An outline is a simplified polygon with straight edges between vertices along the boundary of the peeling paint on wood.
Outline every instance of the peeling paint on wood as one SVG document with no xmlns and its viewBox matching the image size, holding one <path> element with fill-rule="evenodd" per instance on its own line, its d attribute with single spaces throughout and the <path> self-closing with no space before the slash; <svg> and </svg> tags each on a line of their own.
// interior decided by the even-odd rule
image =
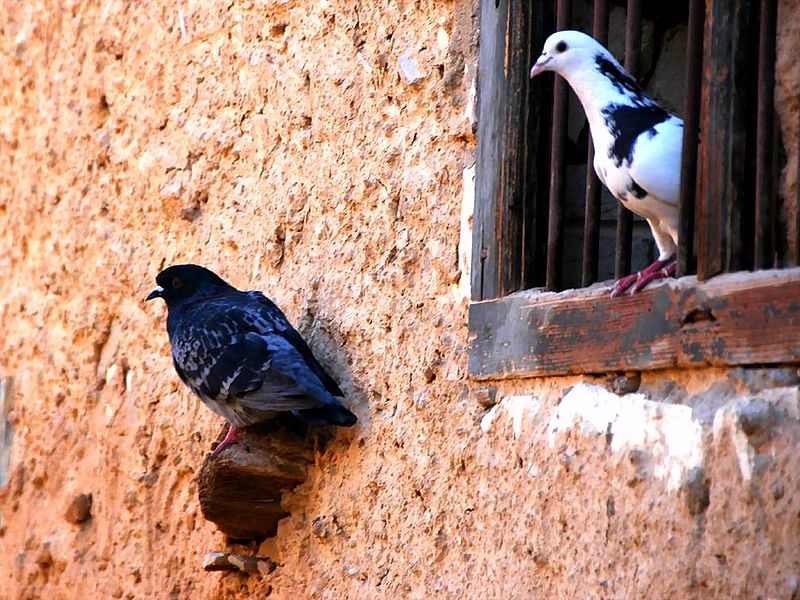
<svg viewBox="0 0 800 600">
<path fill-rule="evenodd" d="M 753 210 L 754 188 L 750 183 L 747 166 L 753 159 L 747 154 L 754 140 L 750 139 L 751 130 L 748 125 L 748 115 L 752 113 L 752 81 L 757 62 L 753 60 L 751 9 L 751 1 L 707 0 L 704 42 L 704 82 L 702 89 L 700 129 L 702 133 L 700 151 L 697 232 L 697 276 L 702 281 L 724 271 L 734 271 L 752 266 L 752 248 L 744 242 L 753 239 L 752 224 L 747 216 Z"/>
<path fill-rule="evenodd" d="M 469 370 L 472 377 L 483 379 L 687 367 L 800 362 L 800 269 L 724 275 L 703 283 L 687 278 L 654 286 L 637 295 L 611 299 L 605 287 L 597 286 L 587 290 L 554 294 L 523 292 L 497 300 L 474 303 L 470 306 L 469 323 L 471 346 L 469 352 Z"/>
</svg>

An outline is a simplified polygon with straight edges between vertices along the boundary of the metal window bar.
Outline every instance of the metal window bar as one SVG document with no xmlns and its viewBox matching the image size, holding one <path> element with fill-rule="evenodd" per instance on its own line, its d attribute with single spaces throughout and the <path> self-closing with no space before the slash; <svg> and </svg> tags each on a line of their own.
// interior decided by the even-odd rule
<svg viewBox="0 0 800 600">
<path fill-rule="evenodd" d="M 525 65 L 525 75 L 530 83 L 527 105 L 528 119 L 527 143 L 528 166 L 526 174 L 527 182 L 526 210 L 523 237 L 523 288 L 542 287 L 546 285 L 549 215 L 550 142 L 552 130 L 552 111 L 541 109 L 552 101 L 555 78 L 529 79 L 530 66 L 537 58 L 544 40 L 555 27 L 555 3 L 548 2 L 531 3 L 533 11 L 531 17 L 533 26 L 530 31 L 531 61 Z"/>
<path fill-rule="evenodd" d="M 562 274 L 563 239 L 563 211 L 564 207 L 566 164 L 563 150 L 566 142 L 568 109 L 568 84 L 561 78 L 557 78 L 554 85 L 551 145 L 551 168 L 550 177 L 548 230 L 546 284 L 547 290 L 557 290 L 561 288 Z M 556 30 L 568 29 L 571 19 L 572 0 L 557 0 Z"/>
<path fill-rule="evenodd" d="M 582 285 L 586 287 L 598 280 L 601 201 L 602 185 L 594 169 L 594 148 L 590 134 L 588 142 L 586 177 L 586 185 L 582 266 Z M 608 0 L 595 0 L 593 10 L 593 37 L 603 45 L 607 45 L 608 38 L 609 12 Z"/>
<path fill-rule="evenodd" d="M 758 31 L 758 3 L 753 0 L 730 2 L 726 0 L 706 0 L 704 47 L 705 64 L 702 91 L 701 125 L 702 137 L 700 149 L 697 218 L 697 279 L 705 280 L 719 273 L 752 268 L 754 264 L 755 213 L 760 201 L 753 171 L 756 151 L 747 141 L 757 139 L 755 96 L 758 86 L 751 85 L 753 69 L 760 67 L 757 54 L 758 46 L 754 33 Z M 771 134 L 764 130 L 765 139 Z"/>
<path fill-rule="evenodd" d="M 638 79 L 640 67 L 640 60 L 642 28 L 642 8 L 640 0 L 628 0 L 626 14 L 626 28 L 624 65 L 626 69 L 633 77 Z M 615 277 L 620 278 L 629 274 L 631 270 L 631 254 L 633 222 L 633 213 L 619 203 L 617 217 L 617 240 L 615 252 Z"/>
<path fill-rule="evenodd" d="M 774 82 L 775 78 L 777 1 L 762 1 L 760 9 L 757 115 L 755 185 L 755 219 L 754 268 L 771 268 L 775 266 L 776 250 L 776 204 L 773 162 L 774 118 Z"/>
<path fill-rule="evenodd" d="M 679 202 L 679 220 L 677 270 L 677 276 L 681 277 L 694 271 L 695 199 L 699 137 L 700 94 L 701 88 L 703 60 L 703 41 L 705 14 L 705 0 L 690 0 L 687 31 L 687 61 L 685 73 L 686 94 L 683 113 L 684 127 L 681 172 L 681 186 Z"/>
</svg>

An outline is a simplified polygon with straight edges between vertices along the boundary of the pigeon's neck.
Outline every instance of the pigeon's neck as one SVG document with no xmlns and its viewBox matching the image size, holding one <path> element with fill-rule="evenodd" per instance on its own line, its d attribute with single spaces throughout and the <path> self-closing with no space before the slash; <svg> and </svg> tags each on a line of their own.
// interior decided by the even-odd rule
<svg viewBox="0 0 800 600">
<path fill-rule="evenodd" d="M 171 335 L 178 323 L 184 316 L 188 312 L 198 305 L 217 297 L 224 296 L 232 291 L 236 292 L 235 288 L 230 287 L 224 288 L 215 286 L 200 291 L 189 297 L 180 299 L 168 305 L 167 326 L 168 333 Z"/>
<path fill-rule="evenodd" d="M 603 110 L 611 104 L 634 105 L 642 106 L 652 104 L 652 102 L 635 80 L 614 60 L 597 54 L 594 63 L 587 67 L 562 74 L 580 101 L 588 120 L 595 145 L 609 135 L 605 122 Z"/>
</svg>

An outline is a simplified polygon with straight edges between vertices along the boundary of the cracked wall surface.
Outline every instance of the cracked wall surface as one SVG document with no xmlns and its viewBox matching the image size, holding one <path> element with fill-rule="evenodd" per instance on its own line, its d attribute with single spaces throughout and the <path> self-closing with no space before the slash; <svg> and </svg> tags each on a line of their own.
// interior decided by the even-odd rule
<svg viewBox="0 0 800 600">
<path fill-rule="evenodd" d="M 477 1 L 341 1 L 34 1 L 4 3 L 0 12 L 0 375 L 14 399 L 5 399 L 12 429 L 7 486 L 0 497 L 0 590 L 9 598 L 550 598 L 797 598 L 800 583 L 798 376 L 795 368 L 720 369 L 509 381 L 490 386 L 469 379 L 466 374 L 468 269 L 474 177 Z M 343 388 L 360 425 L 342 432 L 316 457 L 308 481 L 284 498 L 291 515 L 280 523 L 277 538 L 248 546 L 230 544 L 199 512 L 195 475 L 223 424 L 182 386 L 173 371 L 164 326 L 165 308 L 142 302 L 162 265 L 190 261 L 204 263 L 240 288 L 263 290 L 281 306 Z M 784 189 L 794 197 L 798 114 L 798 2 L 781 2 L 777 99 L 787 153 Z M 278 566 L 264 577 L 203 572 L 203 555 L 217 550 L 270 557 Z"/>
</svg>

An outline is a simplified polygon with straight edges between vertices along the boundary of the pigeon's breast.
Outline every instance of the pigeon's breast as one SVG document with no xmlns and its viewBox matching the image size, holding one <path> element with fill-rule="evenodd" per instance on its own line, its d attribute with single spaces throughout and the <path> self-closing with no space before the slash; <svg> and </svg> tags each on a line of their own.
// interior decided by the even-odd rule
<svg viewBox="0 0 800 600">
<path fill-rule="evenodd" d="M 172 349 L 173 357 L 176 362 L 183 370 L 190 371 L 197 371 L 201 369 L 202 365 L 207 358 L 207 353 L 206 346 L 193 329 L 189 329 L 181 335 L 176 336 L 172 343 Z"/>
<path fill-rule="evenodd" d="M 673 162 L 679 165 L 682 123 L 651 101 L 644 100 L 635 105 L 611 103 L 594 115 L 600 117 L 590 121 L 595 152 L 594 166 L 598 176 L 615 197 L 631 210 L 641 216 L 658 220 L 663 217 L 660 205 L 663 201 L 672 202 L 672 186 L 665 186 L 663 180 L 671 171 Z"/>
<path fill-rule="evenodd" d="M 607 147 L 607 156 L 615 165 L 620 166 L 626 163 L 630 165 L 634 159 L 635 147 L 640 136 L 648 136 L 652 138 L 657 135 L 656 126 L 669 119 L 670 115 L 661 107 L 653 103 L 648 103 L 632 105 L 612 103 L 602 109 L 605 126 L 610 135 L 610 143 Z"/>
<path fill-rule="evenodd" d="M 658 218 L 658 214 L 654 209 L 653 200 L 648 192 L 633 179 L 628 166 L 617 166 L 612 163 L 607 163 L 600 168 L 604 168 L 605 176 L 601 178 L 612 193 L 624 206 L 633 212 L 645 218 Z"/>
</svg>

